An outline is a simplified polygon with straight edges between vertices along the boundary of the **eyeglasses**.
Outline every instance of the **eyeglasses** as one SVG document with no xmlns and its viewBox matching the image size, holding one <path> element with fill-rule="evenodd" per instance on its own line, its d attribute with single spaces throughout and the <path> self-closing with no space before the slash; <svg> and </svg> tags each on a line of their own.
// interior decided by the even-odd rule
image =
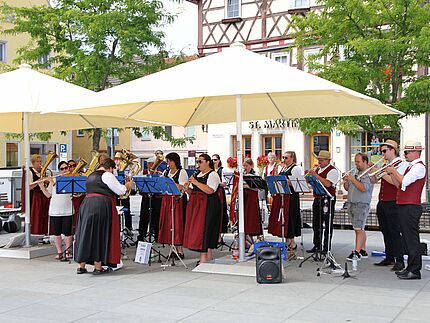
<svg viewBox="0 0 430 323">
<path fill-rule="evenodd" d="M 404 155 L 406 156 L 407 155 L 410 153 L 415 152 L 414 150 L 410 150 L 408 151 L 404 151 Z"/>
<path fill-rule="evenodd" d="M 286 156 L 282 156 L 282 159 L 288 159 L 290 157 Z"/>
<path fill-rule="evenodd" d="M 61 172 L 62 170 L 66 170 L 70 167 L 67 166 L 65 167 L 60 167 Z"/>
<path fill-rule="evenodd" d="M 69 164 L 68 167 L 76 167 L 76 164 Z"/>
<path fill-rule="evenodd" d="M 200 164 L 204 161 L 201 160 L 197 160 L 197 163 Z"/>
<path fill-rule="evenodd" d="M 218 161 L 218 159 L 214 158 L 211 160 L 215 162 L 216 161 Z"/>
</svg>

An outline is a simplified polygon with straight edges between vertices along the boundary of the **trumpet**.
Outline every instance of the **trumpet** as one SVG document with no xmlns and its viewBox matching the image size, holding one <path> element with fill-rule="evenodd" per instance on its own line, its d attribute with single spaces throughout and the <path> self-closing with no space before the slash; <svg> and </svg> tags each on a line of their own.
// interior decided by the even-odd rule
<svg viewBox="0 0 430 323">
<path fill-rule="evenodd" d="M 397 160 L 388 163 L 376 171 L 369 174 L 370 177 L 374 177 L 378 180 L 388 174 L 385 171 L 385 169 L 391 166 L 395 168 L 399 167 L 402 161 L 401 160 Z"/>
<path fill-rule="evenodd" d="M 357 180 L 360 180 L 363 176 L 368 174 L 370 171 L 371 170 L 382 162 L 386 160 L 385 159 L 384 157 L 381 157 L 378 161 L 371 166 L 367 168 L 364 172 L 357 176 Z"/>
<path fill-rule="evenodd" d="M 345 178 L 354 172 L 358 170 L 356 169 L 358 168 L 354 167 L 352 168 L 347 172 L 342 175 L 341 180 L 341 185 L 343 185 L 345 181 Z"/>
</svg>

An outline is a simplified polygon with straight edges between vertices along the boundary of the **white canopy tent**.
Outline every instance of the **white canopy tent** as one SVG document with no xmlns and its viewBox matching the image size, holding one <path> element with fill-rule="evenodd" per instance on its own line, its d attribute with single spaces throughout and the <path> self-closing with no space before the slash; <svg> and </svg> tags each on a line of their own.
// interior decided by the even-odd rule
<svg viewBox="0 0 430 323">
<path fill-rule="evenodd" d="M 29 65 L 22 65 L 19 69 L 0 75 L 1 102 L 0 111 L 1 120 L 0 127 L 0 132 L 22 133 L 24 136 L 25 166 L 27 177 L 26 183 L 30 183 L 29 174 L 30 149 L 29 132 L 46 132 L 93 128 L 120 127 L 140 127 L 154 124 L 135 120 L 128 120 L 118 117 L 90 115 L 86 116 L 79 114 L 61 114 L 53 112 L 42 114 L 45 112 L 54 111 L 60 108 L 71 109 L 96 102 L 96 93 L 80 87 L 32 70 Z M 26 206 L 25 217 L 26 247 L 30 245 L 30 209 Z M 25 206 L 30 205 L 29 185 L 25 186 Z"/>
<path fill-rule="evenodd" d="M 68 112 L 122 117 L 174 124 L 183 126 L 235 122 L 237 127 L 237 153 L 238 161 L 242 161 L 242 138 L 241 121 L 258 120 L 272 118 L 296 118 L 394 114 L 400 113 L 377 100 L 305 72 L 274 61 L 245 49 L 242 44 L 233 44 L 231 47 L 213 55 L 179 65 L 98 93 L 98 104 L 88 108 Z M 245 248 L 243 192 L 243 175 L 240 162 L 238 162 L 240 171 L 239 188 L 239 235 L 240 259 L 244 260 Z"/>
</svg>

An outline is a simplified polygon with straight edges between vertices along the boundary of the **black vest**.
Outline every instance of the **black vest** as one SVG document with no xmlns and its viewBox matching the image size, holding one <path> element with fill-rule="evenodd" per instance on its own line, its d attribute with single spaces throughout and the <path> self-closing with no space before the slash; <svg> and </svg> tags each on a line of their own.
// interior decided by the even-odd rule
<svg viewBox="0 0 430 323">
<path fill-rule="evenodd" d="M 93 173 L 89 175 L 86 181 L 86 190 L 87 194 L 96 193 L 96 194 L 100 194 L 108 196 L 113 196 L 117 195 L 102 181 L 102 176 L 105 171 L 101 170 L 98 170 L 93 172 Z"/>
</svg>

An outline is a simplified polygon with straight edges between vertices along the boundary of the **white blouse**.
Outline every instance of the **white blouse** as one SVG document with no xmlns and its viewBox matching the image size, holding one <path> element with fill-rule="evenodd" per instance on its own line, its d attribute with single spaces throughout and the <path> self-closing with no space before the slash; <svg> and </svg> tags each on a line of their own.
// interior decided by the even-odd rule
<svg viewBox="0 0 430 323">
<path fill-rule="evenodd" d="M 74 210 L 72 200 L 72 194 L 57 194 L 55 187 L 51 182 L 47 189 L 51 196 L 48 214 L 53 217 L 68 216 L 73 216 Z"/>
</svg>

